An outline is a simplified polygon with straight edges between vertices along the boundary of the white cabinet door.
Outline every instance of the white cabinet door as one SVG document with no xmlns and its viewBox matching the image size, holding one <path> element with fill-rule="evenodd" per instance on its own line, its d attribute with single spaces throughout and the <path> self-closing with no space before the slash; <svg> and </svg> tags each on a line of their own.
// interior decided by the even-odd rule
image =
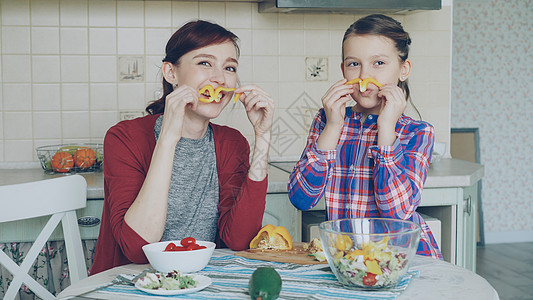
<svg viewBox="0 0 533 300">
<path fill-rule="evenodd" d="M 477 190 L 478 183 L 464 189 L 463 198 L 464 203 L 463 210 L 463 226 L 464 230 L 463 239 L 463 267 L 472 271 L 475 272 L 476 268 L 477 246 L 477 203 L 478 199 Z"/>
<path fill-rule="evenodd" d="M 444 260 L 458 265 L 475 272 L 477 241 L 476 234 L 477 223 L 476 219 L 477 211 L 477 183 L 469 187 L 429 188 L 423 190 L 422 198 L 422 202 L 417 211 L 439 219 L 441 222 L 441 250 Z"/>
<path fill-rule="evenodd" d="M 298 242 L 301 241 L 301 235 L 302 231 L 301 222 L 301 212 L 294 207 L 288 198 L 288 194 L 284 193 L 279 194 L 267 194 L 265 212 L 263 218 L 263 225 L 270 224 L 277 226 L 284 226 L 288 230 L 292 237 L 294 242 Z"/>
<path fill-rule="evenodd" d="M 457 240 L 461 234 L 459 230 L 457 218 L 457 207 L 458 199 L 462 199 L 462 189 L 458 187 L 451 187 L 447 188 L 427 188 L 422 191 L 422 201 L 417 210 L 420 213 L 422 213 L 438 219 L 441 223 L 441 238 L 440 249 L 443 256 L 444 260 L 455 264 L 457 260 L 456 252 L 458 245 Z"/>
</svg>

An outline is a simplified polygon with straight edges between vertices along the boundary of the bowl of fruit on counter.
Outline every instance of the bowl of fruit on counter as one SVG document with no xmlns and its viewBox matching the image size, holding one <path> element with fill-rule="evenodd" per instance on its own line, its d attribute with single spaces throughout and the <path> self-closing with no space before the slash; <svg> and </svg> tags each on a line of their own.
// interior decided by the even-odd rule
<svg viewBox="0 0 533 300">
<path fill-rule="evenodd" d="M 37 147 L 36 152 L 42 167 L 47 174 L 63 174 L 89 172 L 101 171 L 103 167 L 103 163 L 104 159 L 103 154 L 103 144 L 95 143 L 77 143 L 75 144 L 62 144 Z"/>
<path fill-rule="evenodd" d="M 344 285 L 356 289 L 373 290 L 394 288 L 406 273 L 410 263 L 416 253 L 419 243 L 421 228 L 418 224 L 408 221 L 394 219 L 374 218 L 355 218 L 353 219 L 341 219 L 322 222 L 319 227 L 320 235 L 326 258 L 331 269 L 339 282 Z"/>
</svg>

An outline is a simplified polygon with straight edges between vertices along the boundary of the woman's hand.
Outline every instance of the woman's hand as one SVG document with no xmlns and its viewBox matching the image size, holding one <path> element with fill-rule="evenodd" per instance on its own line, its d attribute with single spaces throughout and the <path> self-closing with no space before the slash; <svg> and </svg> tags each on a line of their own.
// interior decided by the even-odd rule
<svg viewBox="0 0 533 300">
<path fill-rule="evenodd" d="M 378 121 L 378 145 L 392 145 L 396 138 L 395 130 L 396 124 L 404 112 L 407 106 L 405 95 L 402 89 L 395 85 L 386 85 L 381 87 L 377 95 L 381 98 L 381 106 Z"/>
<path fill-rule="evenodd" d="M 272 134 L 271 131 L 273 123 L 274 111 L 274 102 L 270 95 L 256 85 L 247 85 L 238 88 L 234 93 L 243 93 L 239 99 L 243 104 L 246 110 L 248 118 L 254 128 L 255 134 L 255 144 L 250 165 L 248 172 L 248 176 L 251 180 L 258 181 L 262 181 L 267 176 L 268 156 Z"/>
<path fill-rule="evenodd" d="M 163 117 L 162 127 L 160 135 L 160 138 L 171 141 L 175 144 L 180 140 L 182 136 L 183 124 L 186 107 L 188 106 L 194 111 L 198 105 L 198 101 L 199 95 L 197 91 L 191 87 L 183 84 L 168 95 L 165 100 L 165 111 Z"/>
<path fill-rule="evenodd" d="M 270 134 L 273 123 L 274 111 L 274 102 L 271 96 L 265 91 L 255 85 L 246 85 L 238 88 L 234 93 L 243 93 L 239 99 L 245 107 L 248 118 L 254 129 L 256 136 L 262 136 L 266 134 Z"/>
<path fill-rule="evenodd" d="M 326 125 L 317 142 L 317 147 L 322 150 L 332 150 L 336 148 L 339 139 L 344 125 L 344 120 L 346 112 L 346 103 L 354 98 L 350 97 L 354 90 L 353 85 L 346 85 L 347 79 L 342 79 L 331 86 L 322 98 L 322 102 L 327 120 Z"/>
</svg>

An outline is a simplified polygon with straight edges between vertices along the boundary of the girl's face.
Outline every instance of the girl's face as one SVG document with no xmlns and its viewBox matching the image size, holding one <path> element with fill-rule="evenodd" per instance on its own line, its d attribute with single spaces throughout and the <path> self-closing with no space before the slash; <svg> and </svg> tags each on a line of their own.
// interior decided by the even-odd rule
<svg viewBox="0 0 533 300">
<path fill-rule="evenodd" d="M 410 61 L 401 62 L 399 55 L 393 41 L 389 38 L 377 35 L 352 35 L 346 39 L 343 45 L 344 55 L 344 59 L 341 65 L 344 77 L 348 80 L 358 78 L 365 79 L 370 77 L 385 85 L 397 85 L 401 76 L 408 76 L 410 69 Z M 361 93 L 357 85 L 354 86 L 354 93 L 351 95 L 357 103 L 355 111 L 371 114 L 379 114 L 382 99 L 377 96 L 379 88 L 370 82 L 365 92 Z"/>
<path fill-rule="evenodd" d="M 223 43 L 211 45 L 191 51 L 181 57 L 175 69 L 175 74 L 177 78 L 177 86 L 187 85 L 197 90 L 208 84 L 212 85 L 214 89 L 220 86 L 228 88 L 235 88 L 237 83 L 237 70 L 238 64 L 236 48 L 232 42 L 228 41 Z M 231 99 L 232 92 L 220 92 L 223 96 L 220 102 L 215 102 L 207 103 L 199 102 L 196 110 L 191 112 L 208 119 L 216 118 Z"/>
</svg>

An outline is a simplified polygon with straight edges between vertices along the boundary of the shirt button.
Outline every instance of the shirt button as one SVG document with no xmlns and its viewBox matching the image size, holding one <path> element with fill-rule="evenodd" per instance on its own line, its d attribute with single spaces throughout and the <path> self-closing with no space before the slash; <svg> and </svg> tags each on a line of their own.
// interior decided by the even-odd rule
<svg viewBox="0 0 533 300">
<path fill-rule="evenodd" d="M 373 119 L 373 116 L 371 115 L 367 117 L 371 120 Z"/>
</svg>

